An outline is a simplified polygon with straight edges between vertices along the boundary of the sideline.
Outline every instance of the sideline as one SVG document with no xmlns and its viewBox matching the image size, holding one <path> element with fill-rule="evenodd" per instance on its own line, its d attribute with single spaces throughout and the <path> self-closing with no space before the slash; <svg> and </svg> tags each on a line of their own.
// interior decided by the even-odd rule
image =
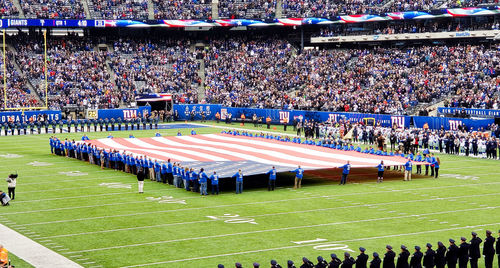
<svg viewBox="0 0 500 268">
<path fill-rule="evenodd" d="M 83 267 L 78 264 L 59 254 L 26 237 L 11 229 L 1 224 L 0 225 L 0 232 L 2 235 L 0 238 L 0 243 L 8 250 L 17 256 L 35 267 L 60 267 L 62 268 Z"/>
</svg>

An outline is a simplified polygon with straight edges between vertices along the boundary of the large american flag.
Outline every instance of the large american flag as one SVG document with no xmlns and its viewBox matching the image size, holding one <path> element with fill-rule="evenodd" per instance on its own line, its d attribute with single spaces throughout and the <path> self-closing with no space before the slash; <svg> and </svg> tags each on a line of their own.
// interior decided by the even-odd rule
<svg viewBox="0 0 500 268">
<path fill-rule="evenodd" d="M 203 168 L 208 172 L 216 171 L 222 177 L 232 176 L 240 167 L 245 175 L 253 175 L 266 173 L 274 165 L 279 173 L 293 170 L 300 165 L 305 170 L 331 169 L 339 167 L 350 161 L 352 167 L 376 167 L 383 160 L 385 166 L 404 165 L 407 160 L 399 156 L 380 156 L 350 151 L 346 151 L 311 145 L 299 144 L 269 139 L 225 134 L 207 134 L 206 135 L 174 136 L 143 138 L 109 138 L 86 141 L 86 142 L 107 150 L 114 149 L 135 155 L 143 155 L 163 162 L 169 159 L 173 162 L 180 162 L 183 166 L 197 169 Z"/>
</svg>

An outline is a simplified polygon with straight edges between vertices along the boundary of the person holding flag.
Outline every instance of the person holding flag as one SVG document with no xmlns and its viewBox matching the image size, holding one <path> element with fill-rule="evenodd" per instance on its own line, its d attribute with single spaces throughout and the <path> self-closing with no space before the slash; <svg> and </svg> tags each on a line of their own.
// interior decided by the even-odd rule
<svg viewBox="0 0 500 268">
<path fill-rule="evenodd" d="M 213 175 L 210 176 L 211 186 L 212 191 L 212 195 L 214 195 L 214 192 L 217 196 L 219 193 L 219 174 L 218 176 L 215 170 L 213 174 Z"/>
<path fill-rule="evenodd" d="M 381 183 L 383 182 L 384 168 L 384 163 L 382 160 L 381 163 L 377 166 L 378 170 L 377 183 Z"/>
<path fill-rule="evenodd" d="M 274 165 L 271 170 L 270 170 L 265 174 L 269 175 L 268 191 L 274 191 L 275 189 L 276 175 L 277 173 Z"/>
<path fill-rule="evenodd" d="M 295 180 L 293 189 L 301 188 L 301 183 L 303 176 L 304 171 L 301 167 L 300 164 L 297 169 L 291 171 L 291 172 L 295 172 Z"/>
<path fill-rule="evenodd" d="M 404 176 L 404 181 L 411 181 L 412 171 L 412 163 L 410 159 L 408 159 L 404 166 L 405 167 Z"/>
<path fill-rule="evenodd" d="M 231 177 L 236 179 L 236 194 L 241 194 L 243 191 L 243 174 L 240 168 L 238 171 L 238 172 Z"/>
<path fill-rule="evenodd" d="M 200 192 L 202 196 L 204 196 L 208 195 L 207 192 L 207 182 L 209 178 L 208 177 L 204 171 L 204 168 L 201 168 L 199 174 L 198 173 L 198 178 L 200 185 Z"/>
<path fill-rule="evenodd" d="M 340 185 L 345 185 L 347 181 L 347 177 L 350 172 L 351 164 L 350 166 L 350 161 L 347 161 L 347 164 L 344 165 L 339 168 L 343 168 L 343 172 L 342 173 Z"/>
</svg>

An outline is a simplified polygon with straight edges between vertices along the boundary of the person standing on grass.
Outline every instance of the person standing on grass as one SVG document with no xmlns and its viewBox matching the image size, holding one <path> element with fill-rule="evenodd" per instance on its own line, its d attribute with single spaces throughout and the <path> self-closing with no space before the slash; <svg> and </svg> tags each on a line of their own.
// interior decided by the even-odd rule
<svg viewBox="0 0 500 268">
<path fill-rule="evenodd" d="M 300 165 L 299 165 L 297 169 L 291 171 L 291 172 L 295 172 L 295 176 L 294 185 L 293 189 L 301 188 L 301 183 L 303 176 L 303 174 L 304 170 L 302 169 Z"/>
<path fill-rule="evenodd" d="M 435 178 L 438 178 L 440 165 L 440 161 L 439 157 L 433 157 L 433 161 L 432 165 L 434 172 Z"/>
<path fill-rule="evenodd" d="M 366 249 L 362 247 L 359 248 L 360 253 L 357 257 L 355 261 L 356 265 L 356 268 L 366 268 L 367 266 L 367 262 L 369 258 L 370 257 L 366 254 L 365 253 Z"/>
<path fill-rule="evenodd" d="M 208 195 L 207 192 L 207 182 L 209 178 L 208 177 L 204 171 L 204 168 L 201 168 L 199 174 L 198 173 L 198 178 L 200 185 L 200 192 L 202 196 L 204 196 Z"/>
<path fill-rule="evenodd" d="M 411 181 L 412 171 L 412 163 L 410 159 L 408 159 L 404 166 L 405 167 L 404 176 L 404 181 Z"/>
<path fill-rule="evenodd" d="M 172 185 L 173 183 L 173 165 L 172 167 L 171 159 L 168 159 L 167 162 L 167 168 L 166 172 L 167 180 L 168 184 Z"/>
<path fill-rule="evenodd" d="M 276 170 L 274 165 L 271 170 L 269 170 L 266 174 L 270 175 L 269 176 L 268 191 L 274 191 L 275 187 L 276 177 Z"/>
<path fill-rule="evenodd" d="M 482 243 L 482 239 L 481 239 L 478 237 L 476 232 L 472 232 L 471 235 L 472 235 L 472 239 L 470 241 L 470 245 L 469 252 L 470 262 L 471 268 L 477 268 L 478 266 L 478 259 L 479 259 L 481 255 L 480 248 L 480 244 Z"/>
<path fill-rule="evenodd" d="M 383 263 L 383 268 L 395 268 L 394 260 L 396 256 L 396 255 L 392 249 L 392 246 L 388 245 L 386 247 L 386 252 L 384 256 Z"/>
<path fill-rule="evenodd" d="M 447 250 L 446 257 L 447 267 L 450 268 L 455 268 L 457 263 L 458 257 L 459 248 L 455 245 L 455 240 L 451 239 L 449 239 L 450 246 L 448 248 L 448 252 Z"/>
<path fill-rule="evenodd" d="M 384 168 L 384 163 L 382 160 L 381 163 L 376 167 L 378 168 L 377 183 L 379 183 L 383 182 Z"/>
<path fill-rule="evenodd" d="M 8 195 L 12 201 L 13 200 L 15 199 L 15 188 L 17 183 L 17 179 L 18 175 L 16 174 L 10 174 L 6 180 L 8 184 Z"/>
<path fill-rule="evenodd" d="M 210 176 L 211 186 L 212 191 L 211 191 L 213 196 L 215 192 L 216 195 L 220 194 L 219 193 L 219 178 L 218 173 L 217 175 L 215 170 L 213 174 L 213 175 Z"/>
<path fill-rule="evenodd" d="M 422 262 L 423 254 L 420 250 L 422 249 L 418 246 L 415 246 L 415 250 L 410 260 L 410 267 L 413 268 L 422 268 Z"/>
<path fill-rule="evenodd" d="M 486 230 L 486 237 L 483 246 L 483 254 L 485 257 L 485 268 L 492 268 L 493 266 L 493 260 L 495 253 L 494 245 L 495 241 L 496 240 L 492 237 L 492 233 L 490 230 Z"/>
<path fill-rule="evenodd" d="M 238 171 L 238 172 L 231 177 L 236 179 L 236 194 L 241 194 L 243 191 L 243 174 L 240 168 Z"/>
<path fill-rule="evenodd" d="M 347 181 L 347 178 L 350 172 L 351 164 L 350 166 L 350 161 L 347 161 L 347 164 L 344 165 L 338 168 L 342 168 L 343 170 L 341 177 L 341 180 L 340 185 L 345 185 Z"/>
<path fill-rule="evenodd" d="M 137 173 L 138 187 L 138 191 L 140 194 L 144 192 L 143 190 L 144 186 L 144 182 L 145 176 L 144 169 L 140 168 Z"/>
<path fill-rule="evenodd" d="M 408 260 L 410 256 L 410 254 L 406 246 L 405 245 L 401 245 L 401 252 L 398 257 L 396 267 L 399 268 L 409 268 Z"/>
<path fill-rule="evenodd" d="M 461 237 L 461 243 L 459 247 L 458 256 L 459 268 L 467 268 L 467 266 L 469 259 L 469 249 L 470 245 L 466 242 L 466 238 L 465 237 Z"/>
<path fill-rule="evenodd" d="M 380 266 L 382 262 L 382 260 L 380 258 L 378 253 L 376 252 L 373 253 L 373 258 L 371 262 L 370 263 L 370 268 L 380 268 Z"/>
<path fill-rule="evenodd" d="M 438 243 L 438 247 L 436 251 L 434 262 L 436 266 L 436 268 L 444 268 L 446 264 L 446 261 L 445 257 L 446 253 L 446 248 L 443 243 L 439 241 Z"/>
<path fill-rule="evenodd" d="M 500 268 L 500 229 L 498 232 L 498 237 L 496 243 L 496 252 L 498 260 L 498 264 L 499 268 Z"/>
<path fill-rule="evenodd" d="M 435 254 L 436 254 L 434 250 L 432 250 L 432 245 L 429 243 L 427 243 L 426 246 L 427 249 L 424 256 L 423 261 L 423 267 L 428 268 L 434 268 L 434 264 Z"/>
</svg>

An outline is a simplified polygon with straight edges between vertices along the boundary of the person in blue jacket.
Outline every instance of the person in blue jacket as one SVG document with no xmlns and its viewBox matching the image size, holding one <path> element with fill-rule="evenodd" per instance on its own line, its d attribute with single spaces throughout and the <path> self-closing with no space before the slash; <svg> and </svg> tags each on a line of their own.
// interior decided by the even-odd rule
<svg viewBox="0 0 500 268">
<path fill-rule="evenodd" d="M 293 189 L 301 188 L 301 183 L 303 176 L 304 171 L 301 167 L 300 164 L 297 169 L 291 171 L 291 172 L 295 172 L 295 176 L 294 187 Z"/>
<path fill-rule="evenodd" d="M 161 134 L 158 132 L 156 132 L 155 135 L 155 137 L 161 137 Z"/>
<path fill-rule="evenodd" d="M 199 174 L 198 173 L 198 178 L 200 186 L 200 192 L 202 196 L 204 196 L 208 195 L 207 192 L 207 182 L 209 178 L 205 172 L 204 173 L 204 168 L 201 168 Z"/>
<path fill-rule="evenodd" d="M 196 135 L 196 132 L 193 128 L 191 131 L 191 135 Z"/>
<path fill-rule="evenodd" d="M 408 160 L 403 167 L 405 167 L 404 176 L 404 181 L 411 181 L 412 171 L 412 162 L 409 158 Z"/>
<path fill-rule="evenodd" d="M 384 163 L 382 160 L 381 163 L 377 166 L 378 170 L 377 183 L 381 183 L 383 182 L 384 168 Z"/>
<path fill-rule="evenodd" d="M 344 165 L 339 168 L 341 168 L 343 169 L 341 179 L 340 185 L 345 185 L 347 181 L 347 177 L 350 171 L 351 165 L 350 166 L 350 161 L 346 161 L 348 162 Z"/>
<path fill-rule="evenodd" d="M 210 176 L 211 186 L 212 191 L 212 195 L 214 195 L 214 192 L 217 196 L 219 193 L 219 175 L 214 171 L 213 175 Z"/>
<path fill-rule="evenodd" d="M 422 155 L 420 153 L 416 153 L 418 154 L 416 155 L 414 160 L 418 162 L 422 162 L 423 158 L 422 160 Z M 421 165 L 417 165 L 416 168 L 416 174 L 421 174 L 422 172 L 422 167 Z"/>
<path fill-rule="evenodd" d="M 240 168 L 238 171 L 238 172 L 231 177 L 236 179 L 236 194 L 241 194 L 243 191 L 243 174 Z"/>
<path fill-rule="evenodd" d="M 440 167 L 440 161 L 439 157 L 433 157 L 433 161 L 432 163 L 434 167 L 434 172 L 435 178 L 438 178 L 439 169 Z"/>
<path fill-rule="evenodd" d="M 189 174 L 189 177 L 190 183 L 192 187 L 192 192 L 198 192 L 199 190 L 198 174 L 195 172 L 193 168 L 191 168 L 191 170 Z"/>
<path fill-rule="evenodd" d="M 265 174 L 269 175 L 268 191 L 274 191 L 275 189 L 276 175 L 277 173 L 274 165 L 271 170 L 270 170 Z"/>
</svg>

